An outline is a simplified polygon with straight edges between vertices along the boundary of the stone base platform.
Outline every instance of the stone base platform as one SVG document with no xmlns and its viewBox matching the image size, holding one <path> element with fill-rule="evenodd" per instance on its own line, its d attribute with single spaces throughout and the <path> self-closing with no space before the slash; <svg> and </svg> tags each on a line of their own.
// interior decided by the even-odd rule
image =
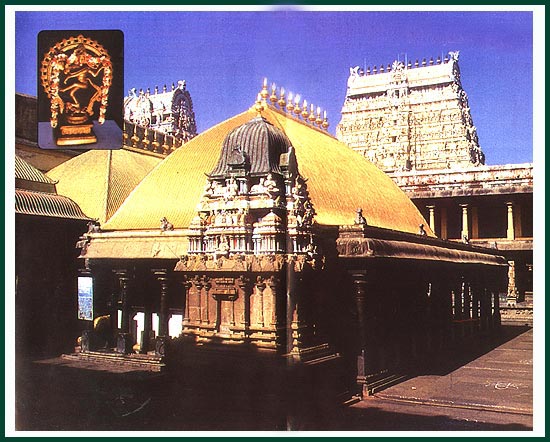
<svg viewBox="0 0 550 442">
<path fill-rule="evenodd" d="M 138 369 L 155 372 L 161 372 L 165 369 L 164 357 L 153 354 L 122 354 L 109 351 L 88 351 L 86 352 L 78 351 L 71 354 L 63 354 L 60 358 L 67 360 L 79 361 L 91 363 L 96 363 L 102 365 L 110 364 L 119 366 L 132 367 Z"/>
</svg>

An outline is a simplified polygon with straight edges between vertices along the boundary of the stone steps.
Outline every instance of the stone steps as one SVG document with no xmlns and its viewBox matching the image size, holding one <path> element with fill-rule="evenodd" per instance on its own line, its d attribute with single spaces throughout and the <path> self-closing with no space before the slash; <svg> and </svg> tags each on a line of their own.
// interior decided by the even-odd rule
<svg viewBox="0 0 550 442">
<path fill-rule="evenodd" d="M 161 356 L 149 354 L 119 354 L 112 352 L 105 352 L 89 351 L 62 355 L 63 359 L 75 360 L 103 364 L 111 364 L 127 366 L 145 369 L 149 371 L 158 372 L 162 372 L 165 366 L 163 357 Z"/>
</svg>

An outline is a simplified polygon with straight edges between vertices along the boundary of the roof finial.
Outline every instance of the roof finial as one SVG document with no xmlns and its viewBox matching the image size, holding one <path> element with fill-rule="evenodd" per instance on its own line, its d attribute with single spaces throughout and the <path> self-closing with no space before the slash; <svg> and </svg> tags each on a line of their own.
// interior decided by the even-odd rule
<svg viewBox="0 0 550 442">
<path fill-rule="evenodd" d="M 267 87 L 267 78 L 264 78 L 262 89 L 260 93 L 261 97 L 264 101 L 268 98 L 269 94 Z"/>
<path fill-rule="evenodd" d="M 301 115 L 305 122 L 306 121 L 309 115 L 309 113 L 307 107 L 307 102 L 304 98 L 303 102 Z"/>
<path fill-rule="evenodd" d="M 318 105 L 317 110 L 317 114 L 315 122 L 320 128 L 323 120 L 321 117 L 321 109 Z"/>
<path fill-rule="evenodd" d="M 314 109 L 314 105 L 312 104 L 310 104 L 310 111 L 308 119 L 312 124 L 314 123 L 316 119 Z"/>
<path fill-rule="evenodd" d="M 275 83 L 272 83 L 271 88 L 271 94 L 269 98 L 272 103 L 274 104 L 277 102 L 276 87 Z"/>
<path fill-rule="evenodd" d="M 300 112 L 301 114 L 300 101 L 300 96 L 298 95 L 296 95 L 294 101 L 294 111 L 295 115 L 299 116 Z"/>
<path fill-rule="evenodd" d="M 321 125 L 323 129 L 327 130 L 329 126 L 329 123 L 328 123 L 326 111 L 324 111 L 324 116 L 323 121 Z"/>
<path fill-rule="evenodd" d="M 278 102 L 277 102 L 281 109 L 282 110 L 284 111 L 285 109 L 286 104 L 285 97 L 285 91 L 283 87 L 281 87 L 280 90 L 280 94 Z"/>
<path fill-rule="evenodd" d="M 292 112 L 294 108 L 293 97 L 293 93 L 291 92 L 289 92 L 288 96 L 287 107 L 286 107 L 289 113 L 293 113 Z"/>
<path fill-rule="evenodd" d="M 264 109 L 262 97 L 261 93 L 258 93 L 256 102 L 254 107 L 258 115 L 256 116 L 261 117 L 261 113 Z"/>
</svg>

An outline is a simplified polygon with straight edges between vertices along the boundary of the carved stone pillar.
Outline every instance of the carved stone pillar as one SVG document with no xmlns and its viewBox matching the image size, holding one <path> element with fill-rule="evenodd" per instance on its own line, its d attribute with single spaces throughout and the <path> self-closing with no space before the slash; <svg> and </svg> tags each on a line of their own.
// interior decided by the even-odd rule
<svg viewBox="0 0 550 442">
<path fill-rule="evenodd" d="M 510 202 L 506 202 L 507 208 L 507 239 L 511 240 L 515 239 L 514 219 L 513 202 L 509 201 Z"/>
<path fill-rule="evenodd" d="M 361 394 L 365 396 L 369 394 L 368 385 L 368 381 L 372 371 L 372 364 L 367 333 L 367 316 L 368 312 L 367 299 L 368 284 L 366 271 L 356 271 L 351 274 L 353 282 L 357 314 L 358 338 L 357 372 L 356 381 L 361 389 Z"/>
<path fill-rule="evenodd" d="M 478 211 L 478 207 L 472 207 L 471 210 L 471 239 L 475 239 L 479 238 L 479 226 Z"/>
<path fill-rule="evenodd" d="M 462 219 L 461 238 L 464 239 L 464 238 L 469 239 L 470 237 L 469 230 L 469 215 L 468 211 L 469 205 L 467 204 L 460 204 L 460 206 L 462 210 Z"/>
<path fill-rule="evenodd" d="M 501 324 L 500 303 L 498 285 L 494 281 L 491 285 L 492 297 L 492 324 L 493 328 L 499 328 Z"/>
<path fill-rule="evenodd" d="M 189 324 L 189 293 L 191 286 L 192 288 L 192 283 L 186 278 L 188 278 L 186 275 L 183 285 L 185 293 L 185 302 L 183 320 L 185 324 Z"/>
<path fill-rule="evenodd" d="M 168 309 L 168 287 L 169 279 L 166 269 L 161 269 L 157 270 L 153 270 L 154 275 L 155 275 L 160 286 L 160 300 L 159 323 L 159 335 L 156 340 L 155 348 L 155 352 L 161 355 L 165 355 L 165 344 L 169 337 L 169 329 L 168 324 L 169 320 Z"/>
<path fill-rule="evenodd" d="M 237 280 L 238 285 L 240 290 L 243 295 L 242 299 L 243 309 L 242 321 L 241 325 L 248 331 L 250 327 L 251 322 L 250 317 L 250 297 L 253 285 L 251 283 L 250 279 L 242 274 Z"/>
<path fill-rule="evenodd" d="M 463 282 L 463 318 L 466 319 L 470 319 L 471 317 L 471 287 L 469 281 L 465 280 Z"/>
<path fill-rule="evenodd" d="M 489 294 L 486 285 L 481 289 L 480 296 L 481 294 L 480 301 L 480 326 L 482 331 L 488 331 L 491 313 Z"/>
<path fill-rule="evenodd" d="M 435 206 L 433 205 L 430 205 L 426 206 L 429 212 L 429 225 L 431 229 L 434 233 L 436 232 L 435 219 Z"/>
<path fill-rule="evenodd" d="M 454 284 L 452 292 L 453 296 L 453 319 L 458 320 L 462 319 L 462 289 L 461 285 L 458 284 Z"/>
<path fill-rule="evenodd" d="M 259 295 L 259 323 L 262 328 L 265 326 L 264 309 L 264 299 L 263 301 L 264 292 L 266 285 L 262 278 L 258 276 L 255 286 Z"/>
<path fill-rule="evenodd" d="M 120 282 L 120 297 L 122 313 L 121 329 L 117 337 L 117 345 L 116 349 L 118 353 L 128 354 L 133 351 L 133 339 L 130 333 L 130 315 L 131 317 L 129 297 L 130 296 L 129 289 L 130 278 L 127 270 L 124 269 L 114 271 Z"/>
<path fill-rule="evenodd" d="M 519 238 L 523 236 L 523 232 L 521 219 L 522 217 L 521 215 L 522 209 L 521 205 L 517 202 L 513 205 L 514 211 L 514 238 Z"/>
<path fill-rule="evenodd" d="M 454 339 L 454 325 L 453 321 L 455 317 L 454 314 L 454 297 L 456 288 L 453 282 L 454 281 L 446 280 L 444 284 L 445 285 L 446 299 L 446 341 L 451 343 Z"/>
<path fill-rule="evenodd" d="M 142 332 L 140 353 L 146 354 L 151 348 L 152 332 L 153 332 L 152 327 L 152 313 L 150 305 L 146 305 L 144 310 L 144 329 Z"/>
<path fill-rule="evenodd" d="M 277 307 L 279 303 L 278 300 L 280 285 L 278 278 L 274 277 L 270 277 L 267 281 L 267 285 L 268 284 L 272 293 L 272 298 L 273 308 L 272 317 L 269 321 L 269 324 L 275 329 L 281 322 L 281 318 L 279 317 L 281 313 L 277 311 Z M 266 320 L 264 317 L 264 321 Z"/>
<path fill-rule="evenodd" d="M 475 320 L 473 329 L 477 332 L 479 330 L 480 308 L 480 288 L 479 277 L 476 275 L 474 275 L 470 285 L 470 289 L 472 306 L 471 305 L 472 319 Z"/>
<path fill-rule="evenodd" d="M 205 313 L 204 322 L 208 325 L 210 321 L 209 302 L 209 293 L 212 286 L 211 282 L 209 277 L 205 276 L 203 279 L 203 286 L 205 293 L 205 310 L 204 308 Z"/>
<path fill-rule="evenodd" d="M 447 208 L 445 207 L 441 207 L 440 212 L 441 228 L 440 237 L 445 240 L 448 239 L 447 218 Z"/>
<path fill-rule="evenodd" d="M 201 299 L 202 301 L 202 293 L 203 283 L 201 279 L 197 274 L 193 279 L 193 283 L 195 286 L 196 291 L 197 295 L 197 300 L 198 304 L 197 305 L 198 317 L 195 321 L 199 324 L 203 322 L 202 304 Z M 219 314 L 218 317 L 219 319 Z"/>
<path fill-rule="evenodd" d="M 515 261 L 511 260 L 508 263 L 508 276 L 507 299 L 507 306 L 511 307 L 515 307 L 518 300 L 519 294 L 516 284 L 516 280 Z"/>
</svg>

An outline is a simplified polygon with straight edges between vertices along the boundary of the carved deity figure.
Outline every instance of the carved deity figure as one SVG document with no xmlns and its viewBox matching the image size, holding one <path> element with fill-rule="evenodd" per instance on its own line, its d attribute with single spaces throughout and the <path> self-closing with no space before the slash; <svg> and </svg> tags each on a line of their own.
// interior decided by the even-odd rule
<svg viewBox="0 0 550 442">
<path fill-rule="evenodd" d="M 213 187 L 211 182 L 207 182 L 204 188 L 203 193 L 204 195 L 208 196 L 212 196 L 213 192 Z"/>
<path fill-rule="evenodd" d="M 161 222 L 161 226 L 160 226 L 162 231 L 170 231 L 174 230 L 174 228 L 173 224 L 168 221 L 166 217 L 164 217 L 159 221 Z"/>
<path fill-rule="evenodd" d="M 216 259 L 223 256 L 223 257 L 227 257 L 229 255 L 230 247 L 227 237 L 225 235 L 221 235 L 220 239 L 220 243 L 216 249 L 215 254 Z"/>
<path fill-rule="evenodd" d="M 427 233 L 425 229 L 424 228 L 424 224 L 420 224 L 419 227 L 419 235 L 423 236 L 427 236 Z"/>
<path fill-rule="evenodd" d="M 236 196 L 238 195 L 238 186 L 236 181 L 235 178 L 230 178 L 225 189 L 224 199 L 227 201 L 232 199 Z"/>
<path fill-rule="evenodd" d="M 353 84 L 359 75 L 358 70 L 359 72 L 360 67 L 359 66 L 352 67 L 350 67 L 350 75 L 348 79 L 348 83 L 347 84 L 348 88 L 352 87 Z"/>
<path fill-rule="evenodd" d="M 260 184 L 253 185 L 250 190 L 251 193 L 254 194 L 259 194 L 264 193 L 266 189 L 265 190 L 264 182 L 264 178 L 260 178 L 259 183 Z"/>
<path fill-rule="evenodd" d="M 213 191 L 212 192 L 213 196 L 221 196 L 224 194 L 225 188 L 218 182 L 214 182 L 212 183 L 212 187 Z"/>
<path fill-rule="evenodd" d="M 365 218 L 362 213 L 362 209 L 360 208 L 359 207 L 356 211 L 356 216 L 354 222 L 354 224 L 359 225 L 366 225 L 367 223 L 366 219 Z"/>
<path fill-rule="evenodd" d="M 267 194 L 272 198 L 273 198 L 278 194 L 280 193 L 280 189 L 277 186 L 277 184 L 273 178 L 273 174 L 269 173 L 266 178 L 263 184 L 265 188 Z"/>
</svg>

